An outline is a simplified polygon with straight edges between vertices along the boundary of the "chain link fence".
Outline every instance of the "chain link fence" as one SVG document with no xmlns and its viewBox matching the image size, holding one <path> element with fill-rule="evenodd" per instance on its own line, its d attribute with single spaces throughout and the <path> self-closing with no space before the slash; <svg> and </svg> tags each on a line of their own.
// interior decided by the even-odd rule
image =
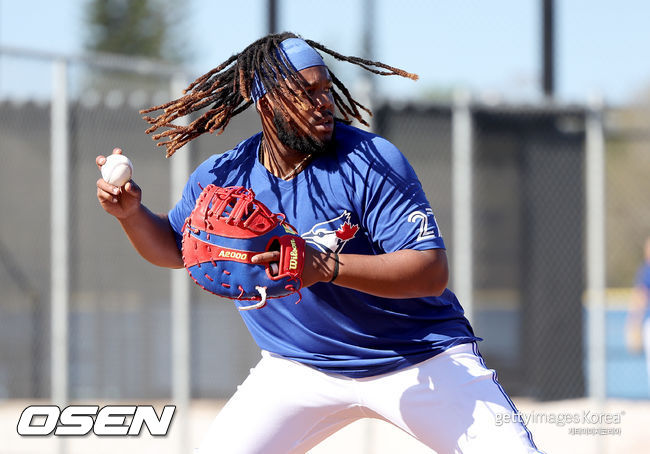
<svg viewBox="0 0 650 454">
<path fill-rule="evenodd" d="M 134 161 L 136 181 L 145 188 L 144 201 L 153 211 L 161 211 L 169 203 L 166 188 L 169 170 L 163 159 L 142 159 L 151 148 L 148 138 L 138 131 L 144 124 L 137 112 L 157 97 L 169 96 L 169 80 L 141 76 L 140 80 L 121 71 L 93 67 L 81 62 L 70 65 L 70 80 L 78 80 L 84 86 L 78 96 L 72 95 L 69 107 L 69 124 L 71 192 L 70 211 L 70 265 L 69 390 L 71 398 L 158 398 L 168 396 L 170 383 L 170 363 L 166 352 L 170 351 L 169 280 L 166 271 L 146 264 L 131 247 L 116 221 L 103 213 L 97 202 L 94 185 L 98 177 L 94 161 L 97 154 L 110 154 L 114 146 L 121 146 Z"/>
<path fill-rule="evenodd" d="M 49 237 L 48 224 L 49 202 L 48 191 L 50 158 L 49 149 L 49 130 L 50 114 L 48 98 L 41 96 L 32 98 L 25 92 L 0 100 L 1 155 L 0 176 L 1 185 L 0 208 L 3 214 L 0 218 L 1 231 L 0 242 L 0 374 L 0 398 L 45 397 L 49 395 L 49 300 L 50 296 L 49 267 Z M 22 74 L 27 84 L 38 89 L 50 85 L 50 62 L 15 56 L 2 56 L 0 62 L 1 74 L 6 75 L 10 68 Z M 5 76 L 0 84 L 4 88 Z"/>
<path fill-rule="evenodd" d="M 585 144 L 584 111 L 578 108 L 549 109 L 532 106 L 525 108 L 499 108 L 474 105 L 470 108 L 473 127 L 472 194 L 472 225 L 473 325 L 478 335 L 484 338 L 481 349 L 489 365 L 499 371 L 501 381 L 509 392 L 547 400 L 584 396 L 582 328 L 583 324 L 582 293 L 584 286 L 583 246 L 584 224 L 584 184 L 582 176 Z M 456 244 L 450 223 L 455 207 L 451 206 L 453 146 L 451 138 L 452 107 L 395 109 L 385 105 L 380 115 L 380 133 L 390 138 L 407 155 L 417 171 L 440 223 L 453 261 Z"/>
<path fill-rule="evenodd" d="M 472 320 L 488 365 L 500 371 L 500 379 L 510 394 L 548 400 L 585 396 L 587 378 L 585 304 L 585 109 L 579 106 L 491 106 L 470 104 L 472 157 L 471 179 L 472 237 Z M 70 159 L 69 300 L 68 384 L 70 399 L 153 399 L 170 397 L 172 389 L 170 272 L 150 265 L 136 254 L 115 220 L 101 210 L 95 197 L 96 155 L 110 153 L 114 146 L 121 146 L 134 163 L 134 178 L 144 190 L 143 201 L 155 212 L 166 212 L 177 200 L 170 200 L 170 162 L 145 133 L 146 125 L 137 110 L 170 99 L 175 71 L 111 60 L 82 58 L 68 61 L 68 130 Z M 29 57 L 7 52 L 0 54 L 0 67 L 30 79 L 17 90 L 0 82 L 0 129 L 1 133 L 0 202 L 2 208 L 0 254 L 0 398 L 47 398 L 51 395 L 50 216 L 59 207 L 50 193 L 50 114 L 52 56 Z M 607 131 L 607 283 L 610 288 L 607 317 L 608 389 L 609 396 L 647 397 L 642 358 L 628 355 L 621 340 L 626 288 L 631 287 L 648 227 L 648 136 L 620 127 L 622 112 L 613 112 Z M 376 107 L 374 128 L 404 151 L 418 174 L 433 207 L 453 260 L 457 240 L 453 223 L 454 163 L 453 104 L 432 104 L 397 107 L 387 104 Z M 236 311 L 193 286 L 191 290 L 191 396 L 197 398 L 228 397 L 260 356 Z M 223 152 L 261 128 L 252 109 L 235 119 L 221 137 L 201 137 L 179 153 L 190 153 L 191 169 L 214 153 Z M 22 90 L 19 101 L 12 95 Z"/>
</svg>

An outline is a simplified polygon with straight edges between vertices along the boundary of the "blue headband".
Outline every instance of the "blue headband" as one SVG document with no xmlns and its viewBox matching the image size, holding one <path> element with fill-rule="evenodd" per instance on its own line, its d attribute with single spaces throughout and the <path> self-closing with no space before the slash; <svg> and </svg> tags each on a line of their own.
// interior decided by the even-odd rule
<svg viewBox="0 0 650 454">
<path fill-rule="evenodd" d="M 326 66 L 320 55 L 310 46 L 304 40 L 297 38 L 288 38 L 280 43 L 279 47 L 285 55 L 287 60 L 296 72 L 310 67 L 319 66 Z M 266 94 L 266 89 L 256 73 L 251 90 L 251 98 L 256 103 L 260 98 Z"/>
</svg>

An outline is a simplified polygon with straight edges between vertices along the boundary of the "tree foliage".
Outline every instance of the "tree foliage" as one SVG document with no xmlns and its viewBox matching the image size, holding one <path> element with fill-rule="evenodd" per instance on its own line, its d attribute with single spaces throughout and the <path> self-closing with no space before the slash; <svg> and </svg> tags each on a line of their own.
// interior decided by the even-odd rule
<svg viewBox="0 0 650 454">
<path fill-rule="evenodd" d="M 180 50 L 176 32 L 179 27 L 178 16 L 180 5 L 184 2 L 174 2 L 170 0 L 90 0 L 87 6 L 86 17 L 88 28 L 88 35 L 85 48 L 90 51 L 112 53 L 134 56 L 140 56 L 176 62 L 184 60 Z"/>
</svg>

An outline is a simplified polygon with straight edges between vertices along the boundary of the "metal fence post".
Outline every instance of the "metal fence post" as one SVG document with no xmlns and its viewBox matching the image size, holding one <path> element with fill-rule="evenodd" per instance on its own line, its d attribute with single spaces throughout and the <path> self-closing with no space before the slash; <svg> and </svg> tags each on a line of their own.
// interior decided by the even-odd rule
<svg viewBox="0 0 650 454">
<path fill-rule="evenodd" d="M 601 101 L 593 101 L 589 107 L 586 124 L 586 186 L 587 220 L 586 224 L 587 248 L 586 254 L 588 325 L 588 375 L 589 379 L 588 388 L 589 396 L 602 405 L 606 397 L 606 347 L 605 290 L 606 286 L 605 237 L 605 147 L 603 117 L 603 107 Z"/>
<path fill-rule="evenodd" d="M 62 408 L 68 401 L 68 350 L 69 330 L 68 322 L 69 300 L 69 180 L 68 96 L 67 91 L 67 68 L 68 62 L 64 59 L 60 58 L 53 62 L 50 138 L 50 162 L 51 252 L 50 262 L 51 286 L 51 401 Z M 57 444 L 58 452 L 65 452 L 64 442 Z"/>
<path fill-rule="evenodd" d="M 473 245 L 472 236 L 472 192 L 473 188 L 472 173 L 472 120 L 470 106 L 471 96 L 467 91 L 461 90 L 454 94 L 452 117 L 452 220 L 453 237 L 452 270 L 453 289 L 462 305 L 468 320 L 473 321 L 473 260 L 472 249 Z"/>
<path fill-rule="evenodd" d="M 62 58 L 53 63 L 53 94 L 51 106 L 51 172 L 50 176 L 51 190 L 51 301 L 52 309 L 51 322 L 52 350 L 51 367 L 52 371 L 51 390 L 52 401 L 60 405 L 65 404 L 68 398 L 67 393 L 68 376 L 67 363 L 69 284 L 68 229 L 69 217 L 69 158 L 67 80 L 67 62 Z"/>
<path fill-rule="evenodd" d="M 180 414 L 176 419 L 177 423 L 181 425 L 178 429 L 179 452 L 189 452 L 189 417 L 188 413 L 191 396 L 190 359 L 190 281 L 185 270 L 171 270 L 171 314 L 172 336 L 172 397 Z M 180 197 L 190 172 L 190 149 L 189 144 L 171 158 L 171 191 L 170 195 L 171 203 L 175 204 Z M 170 87 L 172 96 L 180 96 L 183 90 L 188 84 L 183 74 L 176 74 L 172 78 Z M 178 125 L 187 125 L 187 118 L 178 120 Z"/>
</svg>

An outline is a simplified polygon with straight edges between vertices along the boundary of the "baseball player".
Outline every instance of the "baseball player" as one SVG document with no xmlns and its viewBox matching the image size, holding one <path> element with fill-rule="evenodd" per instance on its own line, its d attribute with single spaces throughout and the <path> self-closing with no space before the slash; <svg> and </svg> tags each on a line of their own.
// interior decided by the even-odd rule
<svg viewBox="0 0 650 454">
<path fill-rule="evenodd" d="M 300 304 L 293 295 L 269 301 L 262 309 L 241 311 L 242 318 L 262 352 L 262 358 L 214 420 L 197 452 L 201 454 L 230 453 L 303 453 L 343 427 L 360 418 L 378 418 L 395 425 L 439 453 L 539 453 L 519 414 L 478 351 L 476 338 L 455 295 L 447 288 L 448 268 L 444 244 L 432 210 L 413 169 L 399 150 L 386 139 L 348 125 L 351 118 L 362 121 L 361 106 L 323 62 L 319 51 L 382 75 L 416 76 L 384 64 L 340 55 L 320 44 L 286 33 L 262 38 L 191 84 L 183 97 L 145 112 L 162 111 L 156 118 L 145 117 L 152 125 L 148 132 L 171 127 L 153 138 L 165 138 L 168 156 L 200 134 L 224 129 L 232 117 L 253 104 L 261 118 L 262 130 L 223 154 L 212 156 L 194 170 L 177 204 L 166 214 L 154 214 L 141 204 L 141 190 L 132 180 L 121 190 L 98 179 L 98 199 L 106 211 L 117 217 L 133 245 L 144 258 L 159 266 L 182 268 L 181 241 L 183 226 L 203 189 L 212 184 L 221 187 L 241 186 L 254 189 L 257 198 L 275 213 L 283 213 L 306 242 Z M 186 127 L 171 124 L 175 119 L 209 106 L 209 110 Z M 267 264 L 279 259 L 276 251 L 255 255 L 254 264 Z M 98 155 L 97 164 L 101 166 L 105 158 Z"/>
<path fill-rule="evenodd" d="M 626 338 L 628 349 L 633 353 L 640 353 L 645 351 L 648 381 L 650 387 L 650 237 L 646 237 L 643 250 L 644 258 L 643 262 L 639 267 L 637 271 L 635 283 L 630 304 L 626 326 Z"/>
</svg>

